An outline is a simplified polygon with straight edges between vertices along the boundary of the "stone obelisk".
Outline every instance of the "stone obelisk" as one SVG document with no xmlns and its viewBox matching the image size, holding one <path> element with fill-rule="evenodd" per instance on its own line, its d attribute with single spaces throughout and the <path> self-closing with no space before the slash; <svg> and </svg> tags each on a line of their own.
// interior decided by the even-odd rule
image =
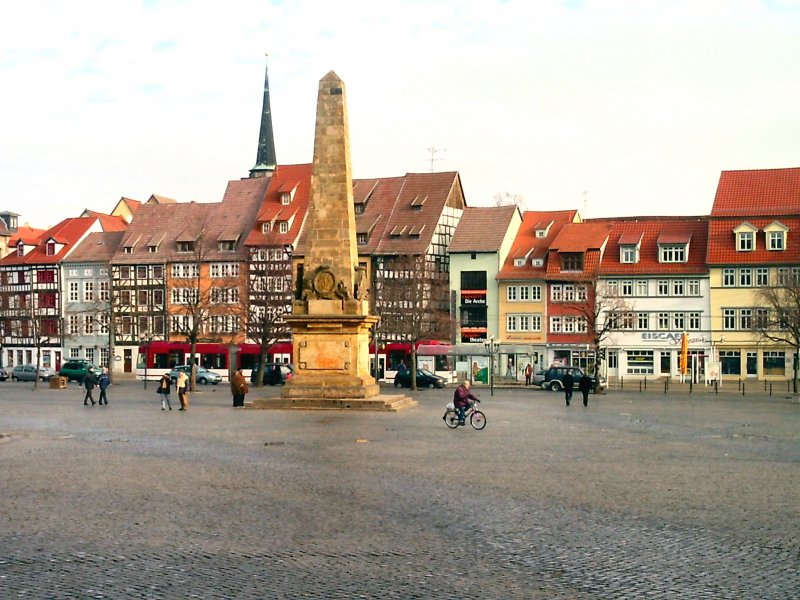
<svg viewBox="0 0 800 600">
<path fill-rule="evenodd" d="M 364 299 L 367 283 L 358 263 L 348 123 L 344 83 L 332 70 L 319 83 L 311 187 L 307 221 L 301 296 L 293 301 L 293 313 L 285 318 L 292 331 L 295 374 L 284 387 L 281 399 L 284 407 L 289 404 L 299 408 L 326 408 L 385 409 L 378 385 L 369 373 L 369 336 L 379 317 L 369 315 L 369 303 Z"/>
</svg>

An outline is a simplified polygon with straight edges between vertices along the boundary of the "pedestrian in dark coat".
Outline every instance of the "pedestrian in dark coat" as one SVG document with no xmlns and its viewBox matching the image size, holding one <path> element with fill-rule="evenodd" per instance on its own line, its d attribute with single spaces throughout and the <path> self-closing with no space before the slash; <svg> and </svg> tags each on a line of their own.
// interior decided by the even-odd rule
<svg viewBox="0 0 800 600">
<path fill-rule="evenodd" d="M 161 396 L 161 401 L 162 411 L 167 409 L 172 410 L 170 399 L 171 378 L 169 372 L 168 372 L 163 375 L 159 381 L 159 387 L 156 392 Z"/>
<path fill-rule="evenodd" d="M 106 391 L 110 384 L 110 379 L 107 372 L 107 369 L 104 368 L 101 374 L 98 379 L 98 386 L 100 390 L 100 395 L 98 401 L 100 405 L 108 405 L 108 401 Z"/>
<path fill-rule="evenodd" d="M 572 398 L 574 387 L 574 378 L 571 371 L 567 370 L 566 374 L 564 376 L 562 381 L 564 388 L 566 405 L 569 406 Z"/>
<path fill-rule="evenodd" d="M 588 407 L 588 397 L 591 390 L 593 386 L 593 382 L 591 378 L 588 374 L 584 373 L 579 381 L 578 387 L 583 397 L 583 405 Z"/>
<path fill-rule="evenodd" d="M 84 400 L 84 405 L 87 405 L 90 400 L 92 407 L 96 403 L 93 397 L 93 391 L 96 385 L 97 381 L 93 372 L 89 371 L 84 378 L 84 386 L 86 390 Z"/>
</svg>

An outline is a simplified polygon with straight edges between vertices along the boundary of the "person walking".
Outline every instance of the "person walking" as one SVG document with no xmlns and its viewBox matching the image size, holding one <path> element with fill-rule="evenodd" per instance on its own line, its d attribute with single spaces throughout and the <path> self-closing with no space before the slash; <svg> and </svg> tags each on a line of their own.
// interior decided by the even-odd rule
<svg viewBox="0 0 800 600">
<path fill-rule="evenodd" d="M 84 405 L 87 405 L 90 400 L 93 407 L 96 403 L 93 397 L 93 391 L 96 385 L 97 380 L 96 379 L 93 371 L 88 371 L 84 379 L 83 383 L 86 391 L 84 398 Z"/>
<path fill-rule="evenodd" d="M 172 409 L 170 401 L 170 390 L 172 381 L 169 372 L 168 372 L 163 375 L 159 381 L 159 385 L 157 392 L 161 397 L 161 406 L 162 412 L 168 408 L 171 412 Z"/>
<path fill-rule="evenodd" d="M 588 398 L 590 391 L 593 387 L 593 383 L 591 378 L 588 374 L 584 373 L 580 379 L 578 385 L 578 390 L 582 393 L 583 399 L 583 405 L 588 407 Z"/>
<path fill-rule="evenodd" d="M 564 389 L 565 394 L 566 406 L 570 406 L 570 402 L 572 398 L 574 387 L 575 380 L 570 369 L 567 369 L 562 381 Z"/>
<path fill-rule="evenodd" d="M 102 372 L 98 379 L 98 385 L 100 392 L 98 403 L 101 405 L 108 405 L 107 393 L 106 391 L 110 384 L 110 378 L 105 367 Z"/>
<path fill-rule="evenodd" d="M 186 411 L 188 408 L 188 398 L 187 385 L 189 379 L 185 372 L 181 371 L 178 374 L 176 384 L 176 389 L 181 406 L 178 411 Z"/>
<path fill-rule="evenodd" d="M 529 362 L 526 367 L 524 372 L 525 376 L 525 385 L 528 386 L 531 384 L 531 380 L 533 372 L 533 368 Z"/>
<path fill-rule="evenodd" d="M 244 407 L 244 402 L 245 396 L 249 391 L 249 387 L 245 378 L 241 370 L 237 370 L 233 375 L 230 384 L 233 397 L 233 407 Z"/>
</svg>

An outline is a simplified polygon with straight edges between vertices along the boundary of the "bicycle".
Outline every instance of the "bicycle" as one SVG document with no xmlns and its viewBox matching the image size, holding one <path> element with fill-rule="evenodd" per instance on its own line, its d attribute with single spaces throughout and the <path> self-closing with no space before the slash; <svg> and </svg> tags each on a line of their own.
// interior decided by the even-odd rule
<svg viewBox="0 0 800 600">
<path fill-rule="evenodd" d="M 469 404 L 465 412 L 465 423 L 468 418 L 471 426 L 476 430 L 481 430 L 485 428 L 486 424 L 486 418 L 484 413 L 476 408 L 476 404 L 481 401 L 478 400 Z M 458 412 L 451 401 L 447 406 L 443 419 L 448 428 L 455 429 L 460 425 Z"/>
</svg>

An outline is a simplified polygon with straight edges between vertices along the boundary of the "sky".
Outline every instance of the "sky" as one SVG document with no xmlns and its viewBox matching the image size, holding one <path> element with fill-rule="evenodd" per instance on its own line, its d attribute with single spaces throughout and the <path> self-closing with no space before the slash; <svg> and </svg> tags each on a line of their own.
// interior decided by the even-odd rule
<svg viewBox="0 0 800 600">
<path fill-rule="evenodd" d="M 458 171 L 468 206 L 494 205 L 499 197 L 517 199 L 523 210 L 578 209 L 584 217 L 709 214 L 722 170 L 800 167 L 800 34 L 800 0 L 396 0 L 368 1 L 280 0 L 180 1 L 6 0 L 0 6 L 0 209 L 20 213 L 20 222 L 44 228 L 88 209 L 109 213 L 121 196 L 143 200 L 156 193 L 183 201 L 221 201 L 227 181 L 246 177 L 256 158 L 265 68 L 268 64 L 277 164 L 311 163 L 318 81 L 333 69 L 345 83 L 354 178 L 395 177 L 409 172 Z"/>
</svg>

